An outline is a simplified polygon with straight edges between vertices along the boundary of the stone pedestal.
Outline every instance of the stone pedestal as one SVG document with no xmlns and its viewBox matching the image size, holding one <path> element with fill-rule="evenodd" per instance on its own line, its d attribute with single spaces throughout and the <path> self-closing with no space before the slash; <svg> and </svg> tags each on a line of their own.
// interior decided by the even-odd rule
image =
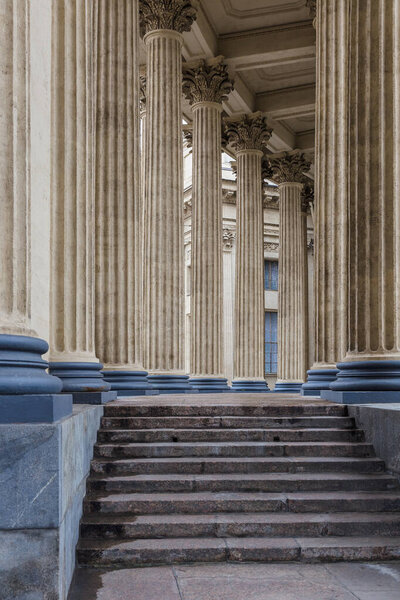
<svg viewBox="0 0 400 600">
<path fill-rule="evenodd" d="M 302 202 L 301 194 L 303 186 L 304 174 L 310 167 L 310 162 L 303 154 L 295 152 L 275 156 L 271 161 L 274 180 L 279 184 L 280 200 L 279 286 L 278 291 L 278 372 L 277 381 L 274 391 L 288 393 L 300 393 L 306 375 L 308 342 L 307 341 L 308 306 L 307 301 L 308 295 L 306 270 L 307 266 L 307 245 L 304 233 Z"/>
<path fill-rule="evenodd" d="M 336 363 L 344 358 L 346 351 L 347 325 L 347 231 L 348 163 L 347 154 L 348 132 L 348 50 L 349 0 L 319 0 L 316 20 L 317 44 L 316 138 L 315 175 L 314 237 L 315 241 L 314 282 L 315 314 L 314 320 L 315 362 L 302 389 L 302 395 L 320 395 L 321 390 L 327 390 L 337 374 Z"/>
<path fill-rule="evenodd" d="M 165 0 L 155 3 L 148 0 L 140 0 L 141 27 L 147 49 L 147 83 L 145 159 L 146 160 L 144 254 L 144 268 L 143 293 L 144 301 L 143 324 L 144 368 L 150 372 L 149 381 L 163 393 L 187 392 L 191 389 L 184 368 L 184 246 L 183 223 L 183 163 L 182 140 L 182 31 L 189 31 L 195 16 L 195 10 L 189 1 L 177 1 L 172 3 Z"/>
<path fill-rule="evenodd" d="M 353 402 L 358 392 L 361 401 L 364 392 L 370 392 L 371 400 L 383 401 L 386 396 L 400 400 L 400 250 L 399 238 L 400 220 L 399 188 L 400 98 L 400 81 L 398 76 L 400 65 L 400 47 L 399 43 L 400 17 L 397 2 L 362 2 L 354 0 L 350 3 L 349 110 L 349 169 L 350 177 L 348 199 L 348 259 L 347 263 L 348 301 L 348 327 L 346 359 L 337 365 L 339 373 L 329 388 L 345 399 L 350 392 Z"/>
<path fill-rule="evenodd" d="M 31 110 L 29 89 L 30 77 L 30 4 L 15 0 L 4 0 L 0 6 L 1 35 L 0 40 L 0 184 L 1 193 L 0 252 L 2 263 L 0 271 L 0 422 L 17 422 L 35 420 L 55 420 L 71 413 L 71 401 L 60 400 L 57 395 L 62 389 L 61 380 L 49 375 L 46 370 L 48 365 L 41 357 L 48 349 L 47 342 L 36 337 L 31 325 L 31 225 L 30 170 L 31 156 L 29 115 Z M 32 408 L 24 413 L 27 404 Z"/>
<path fill-rule="evenodd" d="M 271 133 L 265 118 L 260 113 L 237 119 L 227 119 L 225 122 L 228 139 L 236 151 L 237 165 L 237 218 L 235 297 L 235 343 L 234 376 L 231 389 L 238 392 L 267 392 L 268 387 L 264 377 L 264 243 L 261 161 Z"/>
<path fill-rule="evenodd" d="M 94 4 L 87 2 L 75 2 L 71 0 L 54 0 L 53 5 L 53 108 L 51 160 L 52 180 L 51 268 L 50 320 L 51 326 L 50 373 L 57 372 L 63 383 L 63 392 L 69 391 L 71 375 L 75 380 L 73 392 L 108 392 L 111 386 L 103 378 L 100 372 L 101 366 L 95 354 L 94 343 L 94 245 L 95 238 L 93 177 L 93 11 Z"/>
<path fill-rule="evenodd" d="M 113 2 L 95 3 L 95 60 L 97 64 L 95 122 L 95 189 L 96 241 L 95 347 L 97 355 L 104 364 L 104 378 L 119 395 L 141 395 L 151 391 L 142 363 L 142 265 L 143 261 L 142 218 L 142 199 L 139 179 L 136 174 L 140 171 L 139 78 L 138 55 L 139 32 L 138 23 L 138 0 L 127 0 L 123 3 Z"/>
<path fill-rule="evenodd" d="M 202 61 L 184 66 L 183 90 L 191 104 L 194 116 L 192 141 L 193 153 L 193 168 L 191 237 L 191 274 L 191 350 L 190 357 L 191 385 L 202 392 L 223 392 L 228 390 L 227 379 L 223 377 L 223 348 L 222 231 L 222 187 L 221 164 L 221 120 L 222 102 L 233 88 L 226 68 L 220 57 L 211 61 Z"/>
</svg>

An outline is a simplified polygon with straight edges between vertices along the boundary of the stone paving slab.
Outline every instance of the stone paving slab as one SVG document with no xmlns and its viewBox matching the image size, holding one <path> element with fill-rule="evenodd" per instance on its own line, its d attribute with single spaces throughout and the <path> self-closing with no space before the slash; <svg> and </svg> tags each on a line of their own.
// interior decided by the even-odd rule
<svg viewBox="0 0 400 600">
<path fill-rule="evenodd" d="M 331 600 L 400 600 L 400 561 L 382 563 L 342 563 L 313 565 L 289 563 L 255 564 L 217 564 L 183 565 L 172 567 L 156 567 L 114 570 L 77 569 L 68 600 Z"/>
</svg>

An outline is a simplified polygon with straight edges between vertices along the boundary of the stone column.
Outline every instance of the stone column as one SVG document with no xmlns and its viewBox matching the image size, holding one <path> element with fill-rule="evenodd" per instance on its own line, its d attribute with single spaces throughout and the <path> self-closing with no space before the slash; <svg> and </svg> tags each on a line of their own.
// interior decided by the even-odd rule
<svg viewBox="0 0 400 600">
<path fill-rule="evenodd" d="M 95 339 L 97 355 L 104 364 L 104 377 L 120 397 L 144 394 L 150 389 L 142 363 L 141 325 L 142 321 L 142 202 L 139 178 L 137 174 L 140 170 L 139 76 L 138 57 L 139 30 L 138 25 L 138 0 L 127 0 L 121 3 L 99 0 L 95 5 L 95 41 L 97 71 L 95 95 L 96 99 L 95 122 L 95 186 L 96 250 Z"/>
<path fill-rule="evenodd" d="M 182 31 L 189 31 L 196 15 L 196 11 L 189 0 L 140 0 L 141 27 L 147 49 L 147 101 L 145 155 L 146 164 L 145 205 L 144 308 L 144 366 L 151 374 L 148 379 L 162 392 L 169 393 L 189 391 L 188 376 L 184 373 L 184 259 L 183 208 L 183 157 L 182 134 Z"/>
<path fill-rule="evenodd" d="M 351 402 L 399 401 L 400 381 L 400 206 L 399 200 L 400 154 L 400 10 L 398 2 L 350 0 L 349 112 L 348 143 L 349 152 L 348 235 L 348 333 L 345 361 L 337 365 L 340 370 L 336 380 L 329 386 L 338 393 L 321 392 L 338 401 Z"/>
<path fill-rule="evenodd" d="M 236 153 L 237 165 L 237 195 L 236 218 L 237 227 L 235 293 L 235 343 L 234 376 L 232 383 L 232 389 L 238 392 L 266 392 L 268 388 L 264 375 L 264 245 L 261 163 L 264 151 L 273 130 L 268 128 L 266 118 L 258 113 L 236 119 L 229 119 L 225 121 L 228 138 Z"/>
<path fill-rule="evenodd" d="M 316 25 L 317 35 L 316 149 L 315 156 L 315 193 L 314 224 L 315 236 L 314 303 L 315 308 L 314 329 L 315 362 L 308 374 L 308 381 L 303 386 L 302 395 L 320 395 L 321 390 L 328 389 L 337 374 L 336 363 L 343 359 L 346 351 L 347 327 L 347 225 L 348 169 L 347 147 L 348 143 L 348 86 L 349 0 L 319 0 Z"/>
<path fill-rule="evenodd" d="M 307 326 L 308 320 L 306 264 L 307 247 L 304 237 L 304 226 L 302 214 L 302 201 L 301 196 L 303 187 L 304 173 L 310 169 L 310 163 L 303 154 L 297 152 L 284 153 L 270 160 L 273 171 L 273 179 L 279 184 L 280 200 L 280 216 L 279 275 L 278 300 L 278 368 L 277 381 L 274 392 L 299 393 L 305 378 L 307 363 Z"/>
<path fill-rule="evenodd" d="M 101 402 L 117 397 L 115 392 L 106 393 L 111 385 L 105 381 L 101 372 L 102 366 L 95 355 L 94 336 L 94 242 L 95 238 L 93 170 L 93 4 L 90 0 L 53 0 L 53 13 L 52 131 L 51 164 L 52 177 L 51 266 L 50 321 L 51 325 L 50 366 L 51 372 L 63 380 L 63 390 L 74 393 L 74 402 Z"/>
<path fill-rule="evenodd" d="M 57 393 L 63 388 L 60 380 L 47 374 L 48 363 L 40 357 L 49 350 L 47 342 L 36 337 L 31 325 L 31 217 L 30 194 L 30 100 L 29 91 L 31 50 L 30 46 L 29 3 L 12 0 L 3 0 L 0 4 L 0 175 L 1 214 L 0 223 L 0 257 L 2 265 L 0 271 L 0 422 L 24 422 L 32 420 L 51 421 L 57 408 Z M 71 400 L 62 398 L 58 419 L 71 413 Z"/>
<path fill-rule="evenodd" d="M 221 123 L 222 101 L 226 99 L 233 87 L 233 83 L 229 78 L 227 67 L 222 63 L 222 56 L 215 59 L 184 65 L 183 91 L 192 106 L 193 116 L 193 168 L 191 238 L 192 275 L 191 298 L 191 350 L 190 359 L 191 385 L 203 392 L 222 392 L 228 390 L 227 379 L 223 377 L 223 320 L 222 235 L 222 182 L 221 159 Z"/>
</svg>

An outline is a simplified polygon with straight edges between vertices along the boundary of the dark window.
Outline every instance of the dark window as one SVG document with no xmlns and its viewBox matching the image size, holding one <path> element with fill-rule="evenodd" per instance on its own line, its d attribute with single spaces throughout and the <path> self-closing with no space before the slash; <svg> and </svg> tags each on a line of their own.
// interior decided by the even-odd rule
<svg viewBox="0 0 400 600">
<path fill-rule="evenodd" d="M 277 341 L 277 312 L 265 312 L 265 374 L 277 374 L 277 358 L 278 354 Z"/>
<path fill-rule="evenodd" d="M 264 278 L 265 290 L 269 290 L 278 291 L 278 261 L 273 261 L 265 260 L 264 263 Z"/>
</svg>

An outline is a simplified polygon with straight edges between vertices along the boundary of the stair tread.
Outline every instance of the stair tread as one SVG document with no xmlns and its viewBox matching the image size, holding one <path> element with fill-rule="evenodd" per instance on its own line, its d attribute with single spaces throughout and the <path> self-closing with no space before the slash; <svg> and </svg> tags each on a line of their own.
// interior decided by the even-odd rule
<svg viewBox="0 0 400 600">
<path fill-rule="evenodd" d="M 234 441 L 225 442 L 219 441 L 216 442 L 212 441 L 197 441 L 193 442 L 136 442 L 124 443 L 120 442 L 106 443 L 96 443 L 97 447 L 110 447 L 117 448 L 121 446 L 126 447 L 152 447 L 163 448 L 192 447 L 197 446 L 202 447 L 213 446 L 230 447 L 234 446 L 241 447 L 252 446 L 250 447 L 279 446 L 285 446 L 289 445 L 300 446 L 311 446 L 315 447 L 322 446 L 371 446 L 371 444 L 367 442 L 339 442 L 335 441 L 329 442 L 320 441 L 314 442 L 307 442 L 303 441 L 299 442 L 294 441 L 286 442 L 276 442 L 262 441 L 256 442 L 252 441 L 248 442 Z"/>
<path fill-rule="evenodd" d="M 137 492 L 117 493 L 113 493 L 95 492 L 88 495 L 86 499 L 106 502 L 127 501 L 145 501 L 149 502 L 160 501 L 174 501 L 185 500 L 196 501 L 225 500 L 244 500 L 261 499 L 270 500 L 274 499 L 283 501 L 287 500 L 300 500 L 304 499 L 317 500 L 323 499 L 332 500 L 365 499 L 367 498 L 372 500 L 381 498 L 400 499 L 400 490 L 396 493 L 390 490 L 385 491 L 372 491 L 309 492 L 292 492 L 288 493 L 276 492 L 192 492 L 146 493 Z"/>
<path fill-rule="evenodd" d="M 134 464 L 139 463 L 151 463 L 158 462 L 166 464 L 169 463 L 189 463 L 218 462 L 225 463 L 248 462 L 285 463 L 289 462 L 298 463 L 304 462 L 308 463 L 343 462 L 355 462 L 359 463 L 374 462 L 379 464 L 383 463 L 382 459 L 375 457 L 318 457 L 319 456 L 311 457 L 306 456 L 304 457 L 293 456 L 283 457 L 268 457 L 263 456 L 249 457 L 229 457 L 208 456 L 204 457 L 134 457 L 130 458 L 106 457 L 95 457 L 91 463 L 121 463 L 123 464 L 130 463 Z"/>
<path fill-rule="evenodd" d="M 282 512 L 250 513 L 225 513 L 205 514 L 199 513 L 177 514 L 150 514 L 130 516 L 125 514 L 109 514 L 99 513 L 87 514 L 83 516 L 81 524 L 89 524 L 104 523 L 121 525 L 126 524 L 181 524 L 234 523 L 238 524 L 247 523 L 272 523 L 325 522 L 329 523 L 378 522 L 400 522 L 400 511 L 389 513 L 348 512 L 338 513 L 300 513 Z"/>
<path fill-rule="evenodd" d="M 78 549 L 111 549 L 115 548 L 128 550 L 143 549 L 168 550 L 175 549 L 180 550 L 194 548 L 205 548 L 246 547 L 263 548 L 274 547 L 315 547 L 320 548 L 341 547 L 374 547 L 381 546 L 400 547 L 400 537 L 380 536 L 356 537 L 331 537 L 288 537 L 262 538 L 258 537 L 236 538 L 166 538 L 126 540 L 120 541 L 101 540 L 96 538 L 80 539 Z"/>
<path fill-rule="evenodd" d="M 221 430 L 224 431 L 240 432 L 242 434 L 248 431 L 255 432 L 264 432 L 266 431 L 287 433 L 289 431 L 294 433 L 299 432 L 303 433 L 309 430 L 314 433 L 335 432 L 342 432 L 351 433 L 362 431 L 354 427 L 352 428 L 340 428 L 336 427 L 322 428 L 274 428 L 268 427 L 246 428 L 212 428 L 202 427 L 201 429 L 197 428 L 158 427 L 153 429 L 141 428 L 100 428 L 99 431 L 103 433 L 136 433 L 163 432 L 196 433 L 200 432 L 215 433 Z"/>
<path fill-rule="evenodd" d="M 91 475 L 88 480 L 121 481 L 173 481 L 192 480 L 196 481 L 203 480 L 212 481 L 231 480 L 244 481 L 242 480 L 273 481 L 281 480 L 284 481 L 290 481 L 305 480 L 309 481 L 332 480 L 376 480 L 389 480 L 398 483 L 397 478 L 387 473 L 326 472 L 320 473 L 268 473 L 250 473 L 186 474 L 149 474 L 127 475 L 113 475 L 115 476 L 102 475 L 95 477 Z"/>
</svg>

